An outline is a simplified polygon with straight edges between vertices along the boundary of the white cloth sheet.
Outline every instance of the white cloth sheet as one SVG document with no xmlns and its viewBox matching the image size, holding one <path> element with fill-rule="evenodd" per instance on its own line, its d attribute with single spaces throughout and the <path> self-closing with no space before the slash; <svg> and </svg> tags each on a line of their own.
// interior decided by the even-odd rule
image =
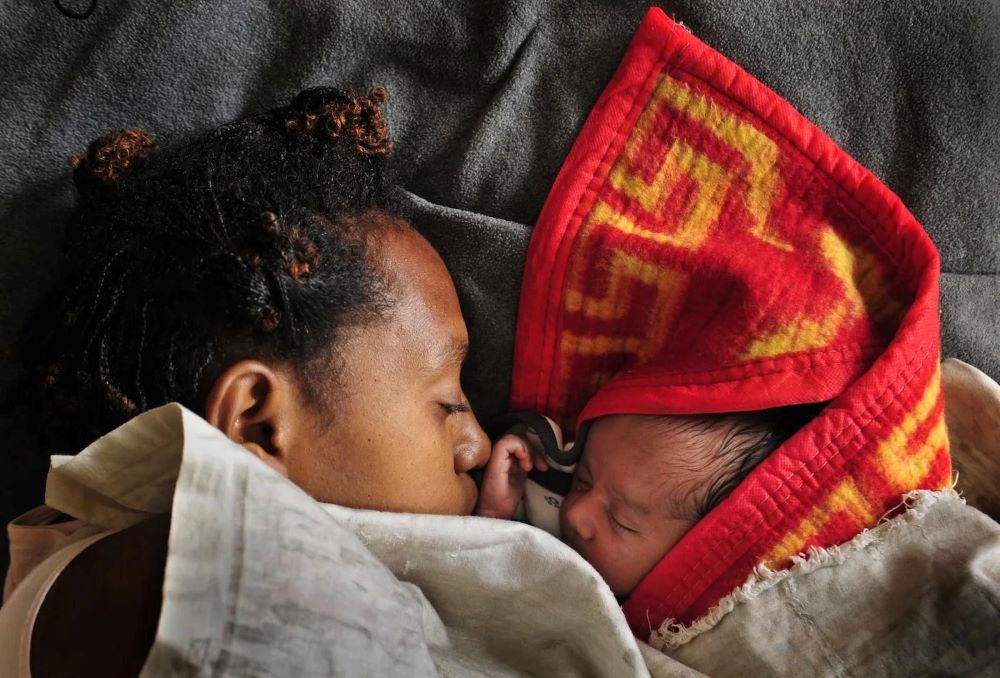
<svg viewBox="0 0 1000 678">
<path fill-rule="evenodd" d="M 108 530 L 125 527 L 154 514 L 173 511 L 161 619 L 144 675 L 211 676 L 482 676 L 899 675 L 1000 673 L 1000 526 L 950 493 L 912 493 L 905 512 L 839 547 L 809 554 L 786 572 L 760 571 L 691 628 L 663 627 L 646 644 L 633 638 L 610 590 L 588 564 L 558 540 L 529 525 L 472 517 L 447 517 L 362 511 L 320 504 L 196 416 L 174 404 L 145 413 L 73 457 L 54 457 L 47 490 L 47 504 Z"/>
<path fill-rule="evenodd" d="M 648 675 L 642 655 L 611 592 L 590 565 L 558 540 L 528 525 L 482 518 L 394 514 L 321 505 L 195 415 L 174 404 L 143 414 L 72 458 L 53 458 L 46 503 L 88 522 L 115 529 L 173 507 L 163 609 L 155 642 L 144 675 L 248 675 L 313 676 L 347 675 L 408 676 L 435 675 Z"/>
</svg>

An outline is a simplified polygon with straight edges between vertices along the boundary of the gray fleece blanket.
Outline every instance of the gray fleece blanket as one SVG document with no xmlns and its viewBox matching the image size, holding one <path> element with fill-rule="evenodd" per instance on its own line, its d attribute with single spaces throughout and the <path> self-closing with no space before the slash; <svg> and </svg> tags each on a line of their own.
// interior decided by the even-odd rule
<svg viewBox="0 0 1000 678">
<path fill-rule="evenodd" d="M 49 1 L 0 4 L 0 351 L 0 388 L 7 390 L 14 368 L 6 353 L 28 310 L 59 271 L 57 243 L 73 196 L 66 157 L 109 130 L 138 124 L 169 143 L 239 115 L 284 101 L 305 86 L 386 84 L 390 92 L 389 118 L 406 177 L 404 198 L 414 222 L 441 251 L 456 279 L 473 343 L 466 376 L 467 391 L 481 418 L 499 413 L 506 403 L 522 262 L 534 220 L 574 136 L 614 69 L 649 3 L 645 0 L 420 0 L 378 3 L 355 0 L 302 0 L 286 2 L 97 0 L 95 11 L 83 21 L 66 17 Z M 1000 3 L 889 0 L 810 3 L 793 0 L 681 0 L 655 4 L 783 95 L 898 193 L 926 227 L 942 253 L 944 351 L 1000 378 L 997 310 L 1000 288 L 1000 73 Z M 0 420 L 0 518 L 2 522 L 40 501 L 47 459 L 10 411 Z M 84 9 L 91 0 L 62 0 L 68 9 Z M 0 542 L 0 571 L 5 570 L 6 544 Z"/>
</svg>

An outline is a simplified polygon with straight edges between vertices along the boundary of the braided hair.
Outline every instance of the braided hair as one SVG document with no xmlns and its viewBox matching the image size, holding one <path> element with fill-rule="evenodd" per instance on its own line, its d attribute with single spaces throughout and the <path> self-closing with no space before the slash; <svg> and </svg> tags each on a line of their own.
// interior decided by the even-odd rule
<svg viewBox="0 0 1000 678">
<path fill-rule="evenodd" d="M 69 158 L 79 199 L 67 225 L 64 247 L 70 271 L 65 279 L 35 312 L 22 341 L 40 431 L 48 452 L 73 452 L 142 411 L 175 400 L 200 413 L 211 386 L 228 364 L 247 357 L 285 361 L 295 369 L 309 398 L 320 392 L 315 361 L 330 363 L 330 347 L 344 328 L 369 321 L 390 303 L 385 283 L 367 253 L 368 235 L 390 225 L 405 229 L 405 222 L 385 214 L 391 182 L 390 141 L 380 107 L 387 95 L 384 87 L 359 95 L 327 87 L 300 92 L 288 106 L 236 120 L 177 148 L 161 149 L 150 133 L 128 128 L 96 140 L 83 156 Z M 324 384 L 333 376 L 320 370 Z"/>
</svg>

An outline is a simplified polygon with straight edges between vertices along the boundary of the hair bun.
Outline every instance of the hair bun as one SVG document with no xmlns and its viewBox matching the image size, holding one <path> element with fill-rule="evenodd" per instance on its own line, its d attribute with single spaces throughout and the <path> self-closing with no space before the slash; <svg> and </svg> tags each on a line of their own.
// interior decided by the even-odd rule
<svg viewBox="0 0 1000 678">
<path fill-rule="evenodd" d="M 387 89 L 382 86 L 372 87 L 367 95 L 359 95 L 332 88 L 315 88 L 303 91 L 293 99 L 289 107 L 291 111 L 284 123 L 287 130 L 305 134 L 315 138 L 334 141 L 344 139 L 353 145 L 353 150 L 363 156 L 386 155 L 392 151 L 392 143 L 388 136 L 388 129 L 381 112 L 381 104 L 387 99 Z"/>
<path fill-rule="evenodd" d="M 94 180 L 104 185 L 114 184 L 139 161 L 144 160 L 155 155 L 160 151 L 158 145 L 152 134 L 139 128 L 128 128 L 105 135 L 90 144 L 84 157 L 70 155 L 69 165 L 74 168 L 78 187 L 82 188 Z"/>
</svg>

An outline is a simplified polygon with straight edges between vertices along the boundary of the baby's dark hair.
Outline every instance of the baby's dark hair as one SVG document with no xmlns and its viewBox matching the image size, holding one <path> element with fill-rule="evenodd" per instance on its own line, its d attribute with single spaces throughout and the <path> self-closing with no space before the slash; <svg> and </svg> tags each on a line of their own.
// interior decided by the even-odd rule
<svg viewBox="0 0 1000 678">
<path fill-rule="evenodd" d="M 392 177 L 388 157 L 392 147 L 381 110 L 387 91 L 379 87 L 361 95 L 330 88 L 307 89 L 286 106 L 236 120 L 185 144 L 161 150 L 152 135 L 140 129 L 125 129 L 92 142 L 85 155 L 70 158 L 79 199 L 67 225 L 64 247 L 69 270 L 63 282 L 39 306 L 23 337 L 22 352 L 38 407 L 34 407 L 47 452 L 73 452 L 142 411 L 174 400 L 201 412 L 209 390 L 226 366 L 246 357 L 280 360 L 294 367 L 309 397 L 316 397 L 331 374 L 315 369 L 317 359 L 332 369 L 330 347 L 344 328 L 373 319 L 390 303 L 390 294 L 368 250 L 369 236 L 383 228 L 406 228 L 405 222 L 386 213 Z"/>
<path fill-rule="evenodd" d="M 706 436 L 704 443 L 712 448 L 707 450 L 711 471 L 711 481 L 706 490 L 703 484 L 690 484 L 684 497 L 671 499 L 675 515 L 686 515 L 695 520 L 700 520 L 725 499 L 755 467 L 819 413 L 822 404 L 810 404 L 739 413 L 656 417 L 659 425 L 669 427 L 674 432 L 680 431 L 695 434 L 718 433 L 722 435 Z"/>
</svg>

